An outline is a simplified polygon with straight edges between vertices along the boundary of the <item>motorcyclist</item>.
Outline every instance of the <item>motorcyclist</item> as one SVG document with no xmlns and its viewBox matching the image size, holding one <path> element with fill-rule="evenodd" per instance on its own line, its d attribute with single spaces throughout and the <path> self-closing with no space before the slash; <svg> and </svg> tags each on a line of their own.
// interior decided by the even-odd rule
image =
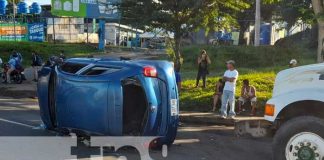
<svg viewBox="0 0 324 160">
<path fill-rule="evenodd" d="M 6 78 L 4 82 L 5 83 L 11 83 L 11 78 L 10 76 L 13 71 L 16 70 L 17 63 L 18 59 L 18 55 L 14 54 L 10 57 L 10 59 L 8 63 L 8 69 L 6 73 Z"/>
<path fill-rule="evenodd" d="M 15 58 L 16 60 L 16 69 L 20 69 L 19 70 L 23 68 L 22 64 L 23 60 L 22 54 L 16 51 L 13 51 L 13 52 L 10 57 L 10 59 Z M 21 71 L 22 80 L 26 80 L 26 78 L 23 71 L 22 73 Z"/>
</svg>

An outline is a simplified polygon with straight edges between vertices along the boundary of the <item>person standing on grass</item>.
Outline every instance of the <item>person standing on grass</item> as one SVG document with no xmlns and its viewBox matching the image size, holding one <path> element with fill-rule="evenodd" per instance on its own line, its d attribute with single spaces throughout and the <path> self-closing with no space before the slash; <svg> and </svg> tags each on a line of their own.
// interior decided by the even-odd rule
<svg viewBox="0 0 324 160">
<path fill-rule="evenodd" d="M 211 64 L 211 61 L 206 51 L 204 50 L 202 50 L 199 56 L 197 61 L 198 67 L 198 72 L 196 82 L 196 86 L 197 88 L 199 86 L 199 82 L 201 78 L 203 81 L 203 88 L 206 88 L 206 80 L 207 76 L 209 73 L 208 69 L 208 65 Z"/>
<path fill-rule="evenodd" d="M 251 116 L 255 116 L 256 114 L 257 97 L 256 96 L 256 88 L 253 86 L 251 86 L 248 79 L 244 79 L 246 80 L 243 80 L 243 85 L 241 91 L 241 97 L 239 98 L 239 102 L 238 109 L 239 107 L 239 112 L 242 112 L 242 107 L 246 102 L 250 102 L 251 104 L 252 109 L 251 110 Z"/>
<path fill-rule="evenodd" d="M 33 81 L 36 82 L 38 81 L 38 72 L 41 65 L 42 67 L 42 60 L 40 56 L 39 56 L 37 52 L 33 52 L 32 55 L 32 66 L 34 73 L 34 77 Z"/>
<path fill-rule="evenodd" d="M 217 107 L 218 102 L 219 100 L 222 96 L 224 88 L 224 83 L 222 79 L 218 79 L 220 80 L 216 83 L 215 89 L 215 93 L 213 99 L 213 107 L 212 112 L 215 112 Z"/>
<path fill-rule="evenodd" d="M 236 82 L 238 78 L 239 73 L 238 72 L 235 68 L 235 61 L 231 60 L 226 62 L 227 68 L 228 70 L 224 73 L 223 80 L 225 83 L 224 89 L 222 97 L 221 118 L 227 118 L 228 115 L 230 118 L 234 118 L 236 116 L 235 109 L 235 96 Z M 230 105 L 230 109 L 229 114 L 227 114 L 228 104 Z"/>
<path fill-rule="evenodd" d="M 172 63 L 173 65 L 176 81 L 176 82 L 178 90 L 179 92 L 182 88 L 182 80 L 180 70 L 180 64 L 176 62 Z"/>
</svg>

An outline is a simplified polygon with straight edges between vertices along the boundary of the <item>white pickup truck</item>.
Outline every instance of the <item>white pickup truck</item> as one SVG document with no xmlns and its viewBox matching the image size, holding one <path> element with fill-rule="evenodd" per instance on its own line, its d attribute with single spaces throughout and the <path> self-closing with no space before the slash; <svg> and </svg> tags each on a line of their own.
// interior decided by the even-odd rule
<svg viewBox="0 0 324 160">
<path fill-rule="evenodd" d="M 273 124 L 273 128 L 277 129 L 273 143 L 273 160 L 324 160 L 324 63 L 318 64 L 298 67 L 282 71 L 277 75 L 274 87 L 273 96 L 267 103 L 265 107 L 265 119 Z"/>
</svg>

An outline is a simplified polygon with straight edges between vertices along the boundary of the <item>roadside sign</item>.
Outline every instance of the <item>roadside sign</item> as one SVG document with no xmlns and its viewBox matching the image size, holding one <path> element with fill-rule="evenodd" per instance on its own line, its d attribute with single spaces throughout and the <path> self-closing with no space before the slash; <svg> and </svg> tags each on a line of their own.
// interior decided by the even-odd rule
<svg viewBox="0 0 324 160">
<path fill-rule="evenodd" d="M 21 23 L 15 23 L 17 24 L 10 23 L 6 23 L 4 24 L 0 24 L 0 41 L 27 41 L 28 39 L 28 37 L 27 24 Z"/>
<path fill-rule="evenodd" d="M 29 41 L 38 42 L 44 42 L 45 38 L 44 25 L 43 23 L 31 23 L 33 24 L 28 24 L 28 37 Z"/>
<path fill-rule="evenodd" d="M 67 16 L 85 18 L 107 19 L 115 20 L 120 18 L 120 14 L 118 10 L 117 5 L 120 1 L 121 0 L 52 0 L 52 14 L 58 16 Z"/>
</svg>

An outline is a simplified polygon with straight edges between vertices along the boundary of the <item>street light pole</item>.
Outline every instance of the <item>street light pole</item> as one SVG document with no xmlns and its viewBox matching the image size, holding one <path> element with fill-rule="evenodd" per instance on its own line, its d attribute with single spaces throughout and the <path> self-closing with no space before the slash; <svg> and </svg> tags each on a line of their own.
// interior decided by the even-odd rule
<svg viewBox="0 0 324 160">
<path fill-rule="evenodd" d="M 256 0 L 256 7 L 255 22 L 255 36 L 254 45 L 257 46 L 255 47 L 260 46 L 260 34 L 261 18 L 261 0 Z"/>
</svg>

